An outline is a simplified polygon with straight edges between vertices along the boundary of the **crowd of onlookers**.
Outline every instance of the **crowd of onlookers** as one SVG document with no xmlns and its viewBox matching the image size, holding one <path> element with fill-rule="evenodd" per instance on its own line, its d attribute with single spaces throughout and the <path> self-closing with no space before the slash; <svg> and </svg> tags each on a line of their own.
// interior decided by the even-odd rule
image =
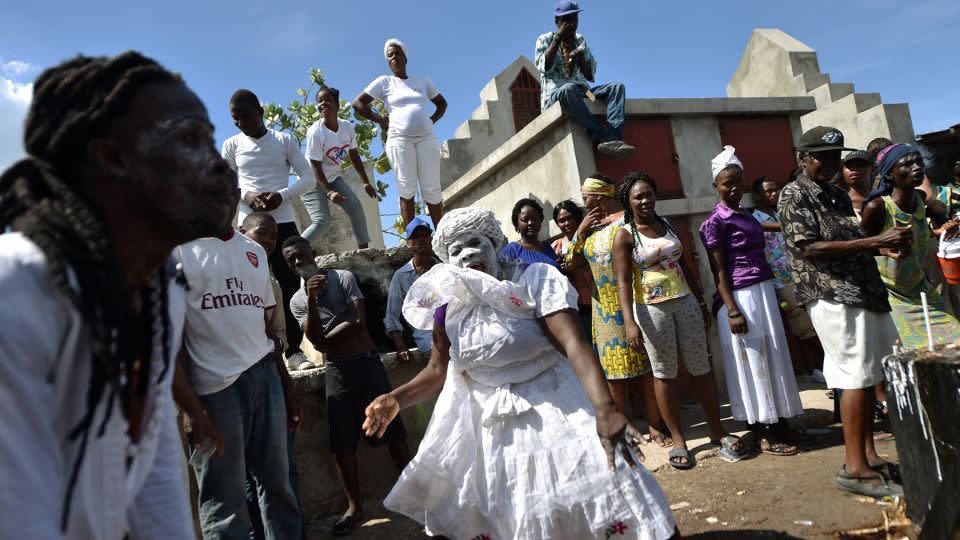
<svg viewBox="0 0 960 540">
<path fill-rule="evenodd" d="M 0 175 L 0 287 L 5 297 L 2 393 L 12 408 L 4 420 L 3 476 L 29 504 L 5 499 L 5 517 L 21 511 L 28 537 L 190 537 L 171 400 L 183 411 L 199 493 L 199 516 L 204 538 L 304 538 L 293 438 L 303 422 L 303 407 L 288 369 L 313 367 L 301 350 L 304 337 L 324 356 L 330 448 L 348 506 L 332 533 L 348 534 L 362 519 L 356 444 L 385 445 L 399 471 L 411 461 L 404 424 L 397 418 L 371 438 L 361 429 L 372 401 L 390 390 L 355 275 L 345 270 L 319 268 L 313 245 L 330 223 L 330 202 L 347 211 L 359 248 L 370 242 L 362 204 L 341 174 L 348 161 L 357 171 L 366 197 L 378 196 L 362 166 L 353 125 L 338 118 L 339 90 L 323 86 L 316 95 L 321 118 L 307 133 L 305 156 L 292 135 L 266 128 L 260 101 L 248 89 L 235 92 L 229 110 L 240 133 L 224 141 L 219 156 L 209 147 L 213 130 L 202 104 L 177 76 L 135 52 L 111 58 L 80 57 L 45 71 L 38 79 L 24 137 L 29 156 Z M 788 177 L 747 179 L 751 169 L 728 145 L 710 162 L 719 202 L 699 227 L 700 247 L 657 210 L 657 181 L 639 170 L 616 180 L 598 172 L 581 181 L 582 201 L 561 201 L 550 212 L 559 234 L 548 239 L 542 202 L 524 197 L 511 210 L 511 223 L 519 238 L 503 247 L 499 258 L 557 267 L 575 289 L 579 328 L 593 347 L 617 410 L 625 412 L 631 391 L 642 399 L 650 442 L 669 449 L 669 465 L 681 470 L 695 467 L 679 410 L 687 378 L 721 458 L 734 463 L 757 451 L 776 456 L 795 456 L 807 439 L 787 421 L 803 412 L 795 374 L 818 373 L 837 398 L 846 449 L 835 483 L 842 490 L 878 497 L 900 494 L 898 467 L 877 455 L 872 434 L 874 417 L 886 413 L 880 359 L 894 350 L 960 340 L 960 287 L 946 282 L 933 255 L 938 242 L 955 239 L 960 221 L 960 161 L 953 166 L 953 178 L 930 183 L 919 148 L 876 138 L 865 150 L 846 148 L 840 130 L 817 126 L 804 132 L 797 143 L 796 168 Z M 433 226 L 414 214 L 418 189 L 434 228 L 445 214 L 438 175 L 439 145 L 432 126 L 444 113 L 447 101 L 427 78 L 408 75 L 406 44 L 391 38 L 383 48 L 391 74 L 378 77 L 352 101 L 357 114 L 380 125 L 397 182 L 410 261 L 394 273 L 384 314 L 385 332 L 402 362 L 437 353 L 434 333 L 409 328 L 401 312 L 406 291 L 440 262 L 432 247 Z M 624 87 L 618 83 L 593 85 L 596 60 L 577 28 L 579 8 L 573 0 L 558 1 L 554 30 L 536 39 L 544 108 L 556 102 L 585 129 L 600 153 L 616 159 L 636 151 L 624 141 Z M 745 423 L 751 437 L 737 437 L 723 427 L 707 332 L 715 324 L 732 417 Z M 698 251 L 706 255 L 716 292 L 708 299 L 697 276 Z M 301 234 L 295 223 L 292 200 L 301 197 L 312 222 Z M 586 105 L 599 98 L 606 103 L 606 123 L 598 123 Z M 60 498 L 57 516 L 41 505 Z M 388 116 L 372 105 L 383 99 Z M 578 330 L 572 318 L 563 336 Z"/>
<path fill-rule="evenodd" d="M 928 276 L 933 233 L 956 234 L 955 187 L 930 188 L 917 148 L 878 139 L 866 150 L 845 151 L 842 132 L 828 126 L 805 131 L 798 144 L 797 167 L 788 177 L 746 180 L 749 169 L 728 145 L 710 163 L 719 203 L 698 229 L 717 293 L 706 298 L 696 270 L 698 251 L 657 208 L 657 181 L 642 171 L 615 180 L 599 172 L 582 181 L 582 200 L 558 202 L 550 215 L 560 233 L 547 239 L 545 208 L 533 197 L 518 200 L 510 215 L 518 239 L 500 250 L 500 258 L 548 264 L 560 269 L 576 290 L 579 318 L 585 338 L 592 343 L 617 407 L 624 412 L 631 391 L 643 401 L 650 441 L 669 450 L 669 465 L 681 470 L 695 467 L 680 414 L 681 377 L 687 376 L 721 458 L 734 463 L 757 451 L 776 456 L 795 456 L 807 438 L 787 422 L 803 412 L 795 374 L 815 374 L 836 392 L 848 454 L 835 480 L 839 488 L 873 496 L 897 494 L 897 468 L 877 455 L 871 434 L 874 416 L 885 410 L 880 360 L 895 344 L 913 348 L 925 342 L 919 292 L 928 296 L 937 343 L 960 339 L 960 325 L 944 299 L 957 299 L 955 290 L 938 294 Z M 243 529 L 239 509 L 246 503 L 258 534 L 271 529 L 283 538 L 300 528 L 292 444 L 303 411 L 286 368 L 312 368 L 299 347 L 304 336 L 324 357 L 330 442 L 349 507 L 333 530 L 346 535 L 361 517 L 356 452 L 365 406 L 391 388 L 367 327 L 362 293 L 350 271 L 318 269 L 312 245 L 330 221 L 329 202 L 345 208 L 361 249 L 369 242 L 362 206 L 341 175 L 345 158 L 354 165 L 368 197 L 377 196 L 361 164 L 352 124 L 338 119 L 339 91 L 325 86 L 316 96 L 322 118 L 307 131 L 305 158 L 292 136 L 266 128 L 258 98 L 246 89 L 234 93 L 229 108 L 240 133 L 223 143 L 223 157 L 240 176 L 239 229 L 177 248 L 183 278 L 189 284 L 184 363 L 175 396 L 189 417 L 196 452 L 221 452 L 215 460 L 197 458 L 201 522 L 206 533 Z M 406 325 L 400 310 L 410 286 L 439 262 L 431 247 L 432 225 L 414 215 L 413 199 L 418 187 L 435 226 L 443 215 L 437 172 L 438 144 L 432 128 L 447 104 L 429 80 L 406 75 L 406 45 L 392 38 L 383 49 L 392 74 L 376 78 L 353 102 L 357 114 L 378 123 L 388 135 L 385 149 L 397 176 L 406 243 L 413 257 L 393 274 L 383 322 L 401 362 L 431 354 L 432 334 Z M 606 155 L 619 158 L 635 151 L 623 141 L 623 85 L 589 86 L 596 62 L 576 28 L 576 10 L 555 19 L 559 29 L 538 38 L 535 57 L 543 78 L 543 107 L 559 101 Z M 715 324 L 732 417 L 745 423 L 752 437 L 740 438 L 723 427 L 707 332 Z M 386 443 L 399 470 L 411 459 L 403 424 L 398 419 L 374 445 Z M 300 235 L 294 222 L 291 197 L 301 196 L 313 223 Z M 607 123 L 599 125 L 583 103 L 599 97 L 607 102 Z M 384 98 L 391 115 L 379 115 L 372 100 Z M 299 179 L 288 187 L 290 169 Z M 750 193 L 752 209 L 740 204 Z"/>
</svg>

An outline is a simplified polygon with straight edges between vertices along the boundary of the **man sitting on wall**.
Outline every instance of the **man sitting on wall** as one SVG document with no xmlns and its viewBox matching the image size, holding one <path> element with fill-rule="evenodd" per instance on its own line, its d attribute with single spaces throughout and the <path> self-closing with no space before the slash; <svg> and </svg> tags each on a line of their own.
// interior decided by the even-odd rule
<svg viewBox="0 0 960 540">
<path fill-rule="evenodd" d="M 296 291 L 290 301 L 290 308 L 305 335 L 318 351 L 327 353 L 325 383 L 331 449 L 335 455 L 338 473 L 348 502 L 348 509 L 331 531 L 336 536 L 348 535 L 360 521 L 362 511 L 359 493 L 359 479 L 356 455 L 357 440 L 361 438 L 366 406 L 378 396 L 392 390 L 386 372 L 367 329 L 362 294 L 352 273 L 344 270 L 320 270 L 315 261 L 315 253 L 307 240 L 298 236 L 287 239 L 282 246 L 282 254 L 290 269 L 304 279 L 306 285 Z M 410 452 L 406 442 L 407 433 L 399 417 L 388 428 L 382 438 L 368 437 L 367 442 L 373 448 L 386 442 L 397 469 L 402 470 L 410 460 Z"/>
<path fill-rule="evenodd" d="M 394 343 L 400 360 L 405 362 L 411 360 L 407 345 L 403 337 L 403 324 L 401 320 L 401 310 L 406 295 L 413 283 L 439 260 L 434 254 L 432 248 L 432 230 L 427 222 L 419 218 L 415 218 L 406 226 L 406 243 L 413 253 L 412 259 L 395 272 L 391 280 L 384 321 L 386 333 Z M 432 331 L 413 329 L 413 337 L 419 353 L 424 359 L 428 359 L 432 346 Z"/>
<path fill-rule="evenodd" d="M 623 141 L 625 94 L 624 84 L 617 82 L 593 86 L 596 67 L 596 61 L 583 36 L 577 33 L 579 7 L 575 0 L 558 0 L 554 12 L 557 30 L 539 35 L 535 49 L 535 62 L 541 75 L 542 94 L 541 101 L 543 111 L 559 100 L 563 109 L 581 125 L 602 154 L 615 158 L 632 155 L 637 150 Z M 593 101 L 598 97 L 606 103 L 607 115 L 606 125 L 602 126 L 593 116 L 584 102 L 584 97 Z"/>
</svg>

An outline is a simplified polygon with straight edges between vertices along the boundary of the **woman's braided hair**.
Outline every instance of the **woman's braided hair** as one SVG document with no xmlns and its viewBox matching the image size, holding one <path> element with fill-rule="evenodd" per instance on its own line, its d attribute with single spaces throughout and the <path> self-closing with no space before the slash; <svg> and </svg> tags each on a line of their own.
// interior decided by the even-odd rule
<svg viewBox="0 0 960 540">
<path fill-rule="evenodd" d="M 54 284 L 81 315 L 92 354 L 91 376 L 87 390 L 86 411 L 68 435 L 70 442 L 79 439 L 80 447 L 68 480 L 60 526 L 66 531 L 72 495 L 99 403 L 108 392 L 104 416 L 96 435 L 102 436 L 117 398 L 125 416 L 129 414 L 130 396 L 127 373 L 149 373 L 147 353 L 140 371 L 135 364 L 148 345 L 162 339 L 164 356 L 161 379 L 169 366 L 169 324 L 166 302 L 167 269 L 161 269 L 154 278 L 151 294 L 144 298 L 143 312 L 155 315 L 153 320 L 142 324 L 144 339 L 139 339 L 132 299 L 124 274 L 113 255 L 109 234 L 83 190 L 80 177 L 88 141 L 105 133 L 113 121 L 130 112 L 126 109 L 135 93 L 150 82 L 180 82 L 180 77 L 138 53 L 130 51 L 115 57 L 78 57 L 46 70 L 35 80 L 32 103 L 25 123 L 24 143 L 28 156 L 0 174 L 0 231 L 17 231 L 33 242 L 44 255 Z"/>
<path fill-rule="evenodd" d="M 624 210 L 624 217 L 625 223 L 632 223 L 634 218 L 632 209 L 629 203 L 629 193 L 633 186 L 638 182 L 642 181 L 650 185 L 655 196 L 657 191 L 657 187 L 653 178 L 643 171 L 637 172 L 630 172 L 621 180 L 616 196 Z"/>
</svg>

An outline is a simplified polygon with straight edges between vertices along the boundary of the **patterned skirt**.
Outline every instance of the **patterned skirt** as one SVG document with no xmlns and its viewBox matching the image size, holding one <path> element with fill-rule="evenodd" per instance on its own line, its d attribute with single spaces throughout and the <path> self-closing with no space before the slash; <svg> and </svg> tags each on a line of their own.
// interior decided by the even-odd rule
<svg viewBox="0 0 960 540">
<path fill-rule="evenodd" d="M 623 317 L 618 305 L 616 311 L 603 309 L 598 302 L 594 300 L 592 317 L 593 335 L 593 344 L 607 380 L 619 380 L 633 378 L 649 373 L 651 369 L 649 361 L 645 352 L 640 352 L 630 347 L 626 339 Z"/>
</svg>

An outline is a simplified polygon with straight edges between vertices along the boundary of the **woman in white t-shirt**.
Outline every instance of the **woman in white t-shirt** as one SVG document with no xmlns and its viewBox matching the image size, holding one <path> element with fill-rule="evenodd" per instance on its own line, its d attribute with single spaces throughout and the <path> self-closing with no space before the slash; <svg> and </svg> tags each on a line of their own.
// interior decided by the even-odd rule
<svg viewBox="0 0 960 540">
<path fill-rule="evenodd" d="M 379 124 L 387 135 L 385 150 L 398 182 L 401 214 L 405 223 L 410 223 L 414 217 L 414 199 L 418 186 L 435 227 L 443 214 L 441 188 L 438 173 L 440 157 L 440 144 L 433 131 L 433 126 L 443 115 L 447 106 L 446 101 L 430 80 L 423 76 L 407 76 L 407 50 L 405 44 L 392 37 L 385 43 L 384 54 L 392 74 L 379 76 L 354 100 L 353 106 L 357 114 Z M 381 115 L 370 107 L 374 99 L 384 99 L 390 117 Z M 436 107 L 432 115 L 428 114 L 428 105 L 431 101 Z"/>
</svg>

